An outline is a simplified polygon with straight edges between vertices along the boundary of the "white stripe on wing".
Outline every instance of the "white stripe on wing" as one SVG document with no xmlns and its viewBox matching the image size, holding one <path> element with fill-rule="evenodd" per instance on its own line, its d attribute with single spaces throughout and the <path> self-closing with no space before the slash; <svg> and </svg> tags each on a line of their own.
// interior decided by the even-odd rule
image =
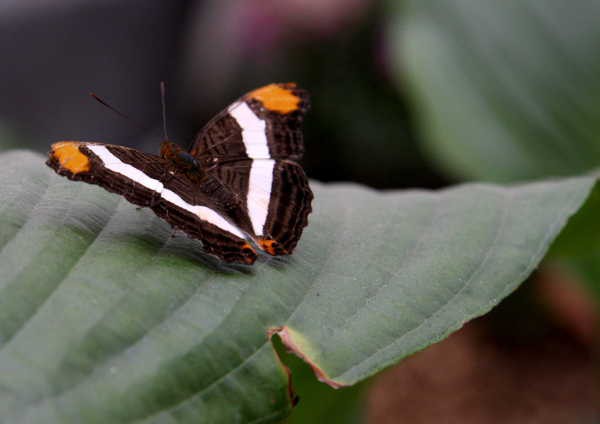
<svg viewBox="0 0 600 424">
<path fill-rule="evenodd" d="M 267 219 L 273 181 L 273 173 L 275 161 L 270 159 L 264 160 L 252 160 L 252 162 L 249 179 L 247 198 L 247 208 L 255 234 L 259 236 L 264 234 L 264 226 Z"/>
<path fill-rule="evenodd" d="M 207 222 L 242 239 L 246 237 L 238 228 L 231 224 L 217 212 L 205 206 L 189 204 L 177 194 L 169 189 L 165 189 L 163 184 L 158 180 L 152 178 L 133 166 L 123 162 L 108 150 L 105 146 L 99 145 L 88 144 L 84 146 L 92 151 L 103 163 L 106 168 L 136 182 L 141 185 L 160 194 L 162 198 L 168 202 L 185 210 L 195 215 L 202 220 Z"/>
<path fill-rule="evenodd" d="M 235 119 L 242 130 L 242 138 L 246 151 L 247 156 L 251 158 L 256 158 L 269 159 L 270 155 L 268 145 L 266 134 L 266 125 L 265 121 L 257 117 L 245 102 L 241 101 L 231 105 L 228 110 L 231 116 Z"/>
</svg>

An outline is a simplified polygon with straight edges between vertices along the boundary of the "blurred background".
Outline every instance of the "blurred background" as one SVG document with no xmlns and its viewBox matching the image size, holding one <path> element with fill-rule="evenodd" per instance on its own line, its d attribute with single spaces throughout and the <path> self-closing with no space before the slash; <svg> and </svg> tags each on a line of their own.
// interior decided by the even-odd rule
<svg viewBox="0 0 600 424">
<path fill-rule="evenodd" d="M 296 81 L 312 93 L 313 107 L 307 119 L 305 168 L 311 178 L 323 181 L 352 181 L 378 188 L 439 188 L 466 181 L 514 182 L 595 172 L 600 164 L 600 2 L 593 0 L 498 1 L 490 0 L 194 0 L 0 0 L 0 149 L 25 148 L 45 152 L 53 141 L 75 139 L 121 144 L 156 153 L 161 139 L 159 81 L 167 81 L 168 123 L 171 138 L 186 146 L 209 118 L 243 93 L 269 82 Z M 600 290 L 600 193 L 594 192 L 587 205 L 553 247 L 545 263 L 526 284 L 489 315 L 471 323 L 458 333 L 356 388 L 334 391 L 317 382 L 301 362 L 287 356 L 301 400 L 289 422 L 372 422 L 551 423 L 600 421 L 598 306 Z M 133 118 L 132 122 L 122 119 L 88 97 L 91 90 Z"/>
</svg>

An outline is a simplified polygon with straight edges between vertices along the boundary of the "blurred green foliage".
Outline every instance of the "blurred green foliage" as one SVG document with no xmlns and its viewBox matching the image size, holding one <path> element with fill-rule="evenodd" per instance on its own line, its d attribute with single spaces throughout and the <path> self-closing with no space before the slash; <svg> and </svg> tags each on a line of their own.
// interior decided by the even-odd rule
<svg viewBox="0 0 600 424">
<path fill-rule="evenodd" d="M 432 156 L 453 174 L 465 178 L 483 180 L 508 181 L 581 173 L 597 167 L 600 161 L 600 29 L 600 3 L 593 0 L 579 0 L 571 2 L 552 0 L 541 2 L 533 0 L 512 1 L 428 0 L 407 2 L 407 7 L 396 14 L 391 41 L 398 79 L 411 84 L 414 100 L 419 112 L 420 125 Z"/>
<path fill-rule="evenodd" d="M 22 145 L 23 139 L 17 135 L 13 130 L 6 125 L 0 122 L 0 151 L 12 149 L 17 148 Z"/>
<path fill-rule="evenodd" d="M 318 381 L 309 365 L 296 356 L 287 352 L 281 343 L 279 337 L 274 337 L 273 342 L 282 360 L 290 369 L 294 391 L 298 397 L 298 404 L 293 408 L 290 416 L 285 422 L 289 424 L 316 423 L 326 422 L 330 424 L 357 424 L 363 422 L 365 417 L 365 407 L 366 400 L 364 396 L 371 380 L 369 379 L 353 386 L 339 389 L 334 389 L 329 386 Z"/>
<path fill-rule="evenodd" d="M 392 29 L 393 57 L 396 63 L 397 77 L 403 83 L 410 82 L 414 103 L 419 112 L 420 126 L 432 158 L 453 175 L 468 179 L 506 181 L 585 173 L 600 168 L 600 3 L 593 0 L 566 2 L 562 0 L 505 2 L 457 0 L 407 1 L 406 7 L 397 9 Z M 600 196 L 596 191 L 566 233 L 562 234 L 550 255 L 571 268 L 599 294 L 600 288 L 600 226 L 597 217 L 600 213 Z"/>
</svg>

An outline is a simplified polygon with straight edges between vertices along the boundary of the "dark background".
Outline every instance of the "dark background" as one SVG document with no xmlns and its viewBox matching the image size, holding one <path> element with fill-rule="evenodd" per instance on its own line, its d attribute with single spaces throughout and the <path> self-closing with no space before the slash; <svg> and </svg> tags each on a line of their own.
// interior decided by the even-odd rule
<svg viewBox="0 0 600 424">
<path fill-rule="evenodd" d="M 270 82 L 295 81 L 312 92 L 313 108 L 306 122 L 307 153 L 305 163 L 309 177 L 327 181 L 352 180 L 378 187 L 439 186 L 444 181 L 428 164 L 420 150 L 402 88 L 392 83 L 386 56 L 385 29 L 386 18 L 380 3 L 366 1 L 244 2 L 130 0 L 126 1 L 53 0 L 41 2 L 7 2 L 0 10 L 0 51 L 3 62 L 0 83 L 0 122 L 18 136 L 16 144 L 44 152 L 53 141 L 69 139 L 99 141 L 136 147 L 155 153 L 161 140 L 159 82 L 164 79 L 168 85 L 168 121 L 170 137 L 185 146 L 210 117 L 246 91 Z M 87 96 L 91 90 L 150 130 L 145 130 L 103 108 Z"/>
</svg>

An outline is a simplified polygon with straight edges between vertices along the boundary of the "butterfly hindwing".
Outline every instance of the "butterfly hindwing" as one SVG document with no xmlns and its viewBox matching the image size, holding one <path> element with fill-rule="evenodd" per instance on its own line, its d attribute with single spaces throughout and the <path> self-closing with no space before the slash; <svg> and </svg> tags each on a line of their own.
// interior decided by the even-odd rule
<svg viewBox="0 0 600 424">
<path fill-rule="evenodd" d="M 207 170 L 233 191 L 237 193 L 250 220 L 257 242 L 263 250 L 273 255 L 290 254 L 294 249 L 307 223 L 307 217 L 311 210 L 312 193 L 308 185 L 308 181 L 302 168 L 294 162 L 286 160 L 262 159 L 247 159 L 238 161 L 231 161 L 213 166 Z"/>
</svg>

